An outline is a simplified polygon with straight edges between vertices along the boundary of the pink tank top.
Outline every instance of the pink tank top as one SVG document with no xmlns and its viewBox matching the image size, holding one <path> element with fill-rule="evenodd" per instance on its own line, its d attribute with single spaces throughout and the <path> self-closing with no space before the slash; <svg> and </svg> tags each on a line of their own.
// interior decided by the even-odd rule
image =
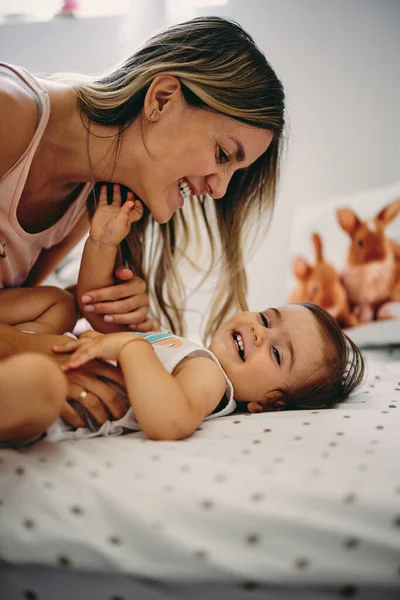
<svg viewBox="0 0 400 600">
<path fill-rule="evenodd" d="M 38 104 L 39 111 L 38 120 L 35 133 L 28 148 L 20 158 L 0 180 L 0 288 L 21 287 L 43 249 L 51 248 L 64 240 L 86 212 L 86 200 L 93 186 L 89 183 L 84 186 L 80 194 L 68 208 L 63 216 L 52 226 L 45 230 L 34 234 L 28 233 L 21 227 L 17 219 L 17 208 L 30 168 L 34 156 L 48 122 L 50 111 L 50 102 L 47 92 L 39 82 L 30 74 L 22 68 L 0 62 L 0 83 L 2 77 L 9 77 L 17 81 L 35 97 Z"/>
</svg>

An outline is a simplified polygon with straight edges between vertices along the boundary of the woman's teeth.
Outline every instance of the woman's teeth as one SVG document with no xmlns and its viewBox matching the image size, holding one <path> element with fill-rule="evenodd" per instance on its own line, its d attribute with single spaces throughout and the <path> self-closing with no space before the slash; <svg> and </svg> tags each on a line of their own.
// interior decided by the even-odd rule
<svg viewBox="0 0 400 600">
<path fill-rule="evenodd" d="M 245 358 L 244 349 L 244 345 L 242 337 L 240 333 L 238 332 L 233 332 L 232 335 L 238 351 L 240 357 L 244 362 Z"/>
<path fill-rule="evenodd" d="M 189 199 L 191 196 L 191 190 L 189 186 L 185 180 L 181 179 L 178 183 L 178 187 L 183 200 L 185 201 Z"/>
</svg>

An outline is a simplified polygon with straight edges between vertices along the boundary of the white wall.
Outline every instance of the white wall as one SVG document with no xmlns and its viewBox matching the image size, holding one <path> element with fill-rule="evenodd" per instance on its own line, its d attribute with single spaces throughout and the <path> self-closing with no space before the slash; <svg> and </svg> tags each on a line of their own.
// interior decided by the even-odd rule
<svg viewBox="0 0 400 600">
<path fill-rule="evenodd" d="M 202 10 L 202 14 L 211 13 L 231 17 L 240 22 L 256 39 L 284 83 L 290 124 L 290 139 L 274 221 L 268 236 L 250 265 L 250 303 L 254 308 L 282 302 L 286 295 L 286 282 L 288 273 L 291 218 L 294 207 L 310 202 L 322 202 L 333 195 L 395 182 L 400 179 L 400 85 L 399 68 L 400 46 L 400 1 L 391 0 L 231 0 L 227 8 Z M 162 10 L 162 0 L 149 0 L 153 9 L 145 15 L 145 23 L 141 25 L 136 13 L 130 23 L 120 18 L 56 21 L 44 24 L 0 25 L 0 59 L 21 64 L 36 71 L 52 71 L 65 68 L 86 72 L 98 71 L 113 64 L 143 39 L 145 31 L 161 26 L 165 16 Z M 179 15 L 172 11 L 175 20 Z"/>
<path fill-rule="evenodd" d="M 286 90 L 290 129 L 289 149 L 274 221 L 266 241 L 253 262 L 252 269 L 251 301 L 256 306 L 265 305 L 265 296 L 268 302 L 279 303 L 285 298 L 288 267 L 291 215 L 294 207 L 307 202 L 322 202 L 334 194 L 351 192 L 400 180 L 400 84 L 399 69 L 400 47 L 400 2 L 395 0 L 249 0 L 231 0 L 229 13 L 251 32 L 282 79 Z"/>
<path fill-rule="evenodd" d="M 37 73 L 50 73 L 66 70 L 87 73 L 96 73 L 112 66 L 120 60 L 120 35 L 123 19 L 118 16 L 103 18 L 74 19 L 70 18 L 56 18 L 49 22 L 33 22 L 9 23 L 0 25 L 0 60 L 20 65 Z"/>
</svg>

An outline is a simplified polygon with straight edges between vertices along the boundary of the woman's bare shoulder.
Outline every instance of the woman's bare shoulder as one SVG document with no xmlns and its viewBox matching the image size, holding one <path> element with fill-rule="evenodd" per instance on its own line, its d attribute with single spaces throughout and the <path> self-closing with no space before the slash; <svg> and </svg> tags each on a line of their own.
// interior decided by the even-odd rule
<svg viewBox="0 0 400 600">
<path fill-rule="evenodd" d="M 6 174 L 10 168 L 14 165 L 27 149 L 35 131 L 38 113 L 38 107 L 36 102 L 32 95 L 15 81 L 2 76 L 0 79 L 0 178 Z"/>
</svg>

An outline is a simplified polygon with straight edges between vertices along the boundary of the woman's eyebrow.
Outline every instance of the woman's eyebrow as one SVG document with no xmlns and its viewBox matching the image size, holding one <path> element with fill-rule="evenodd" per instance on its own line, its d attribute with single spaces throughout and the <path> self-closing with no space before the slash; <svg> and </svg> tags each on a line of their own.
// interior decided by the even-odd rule
<svg viewBox="0 0 400 600">
<path fill-rule="evenodd" d="M 244 148 L 242 144 L 236 137 L 230 136 L 229 135 L 229 139 L 233 141 L 237 146 L 236 155 L 235 157 L 237 162 L 244 162 L 246 158 L 246 156 Z"/>
</svg>

